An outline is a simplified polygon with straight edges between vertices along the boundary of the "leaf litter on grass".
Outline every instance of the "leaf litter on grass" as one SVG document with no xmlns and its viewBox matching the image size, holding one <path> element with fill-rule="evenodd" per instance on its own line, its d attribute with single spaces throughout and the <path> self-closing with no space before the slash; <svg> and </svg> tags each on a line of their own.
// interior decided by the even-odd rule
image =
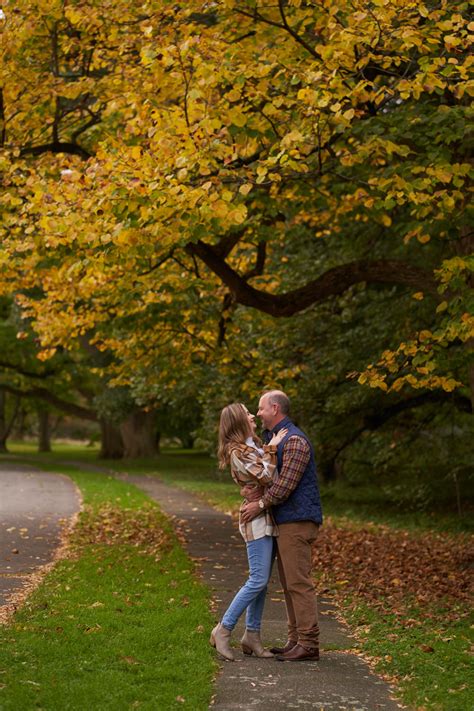
<svg viewBox="0 0 474 711">
<path fill-rule="evenodd" d="M 375 672 L 400 689 L 405 703 L 419 711 L 447 709 L 459 711 L 473 707 L 467 681 L 470 663 L 469 636 L 469 619 L 472 595 L 472 537 L 466 534 L 412 533 L 369 523 L 359 528 L 344 520 L 338 525 L 328 518 L 314 549 L 313 561 L 320 588 L 327 594 L 332 594 L 339 604 L 342 619 L 350 624 L 362 647 L 356 652 L 363 657 Z"/>
<path fill-rule="evenodd" d="M 313 562 L 321 584 L 338 595 L 338 591 L 355 593 L 358 598 L 387 612 L 399 614 L 407 600 L 426 606 L 440 601 L 467 604 L 472 598 L 473 537 L 467 534 L 451 535 L 432 533 L 422 533 L 416 534 L 379 525 L 370 525 L 359 528 L 337 526 L 330 518 L 323 528 L 314 549 Z M 405 625 L 416 625 L 418 621 L 408 618 Z M 459 611 L 452 613 L 458 616 Z"/>
<path fill-rule="evenodd" d="M 117 508 L 112 505 L 106 504 L 96 510 L 91 507 L 86 507 L 80 521 L 77 532 L 76 541 L 79 545 L 89 544 L 116 545 L 128 544 L 141 549 L 145 554 L 153 556 L 155 560 L 159 560 L 163 551 L 169 550 L 172 545 L 171 533 L 165 529 L 156 508 L 151 506 L 138 509 Z"/>
</svg>

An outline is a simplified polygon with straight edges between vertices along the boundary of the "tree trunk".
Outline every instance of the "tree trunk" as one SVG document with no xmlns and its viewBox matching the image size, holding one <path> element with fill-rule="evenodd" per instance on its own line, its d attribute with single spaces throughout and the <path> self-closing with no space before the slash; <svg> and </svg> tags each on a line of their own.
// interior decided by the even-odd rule
<svg viewBox="0 0 474 711">
<path fill-rule="evenodd" d="M 194 445 L 194 437 L 189 433 L 184 433 L 186 434 L 179 435 L 179 439 L 181 442 L 183 448 L 186 449 L 193 449 Z"/>
<path fill-rule="evenodd" d="M 13 426 L 19 411 L 20 403 L 20 397 L 16 397 L 16 402 L 11 415 L 10 419 L 8 419 L 6 409 L 6 394 L 5 390 L 0 388 L 0 452 L 4 453 L 8 452 L 7 445 L 7 440 L 10 435 Z"/>
<path fill-rule="evenodd" d="M 50 433 L 50 412 L 45 408 L 41 406 L 38 409 L 38 452 L 51 452 Z"/>
<path fill-rule="evenodd" d="M 24 441 L 26 434 L 27 425 L 26 420 L 27 414 L 24 408 L 20 408 L 17 420 L 17 423 L 15 427 L 14 437 L 20 441 Z"/>
<path fill-rule="evenodd" d="M 122 436 L 119 428 L 111 422 L 104 420 L 100 420 L 101 432 L 101 449 L 99 455 L 100 458 L 105 459 L 121 459 L 124 455 L 124 448 Z"/>
<path fill-rule="evenodd" d="M 8 451 L 6 444 L 7 438 L 8 437 L 6 415 L 6 395 L 4 391 L 0 390 L 0 452 L 4 453 Z"/>
<path fill-rule="evenodd" d="M 469 226 L 461 228 L 461 238 L 456 244 L 456 251 L 460 256 L 465 257 L 471 255 L 474 250 L 474 236 Z M 472 353 L 474 350 L 474 337 L 471 337 L 466 341 L 465 346 L 467 353 L 469 386 L 471 405 L 471 411 L 474 415 L 474 365 L 472 362 Z M 474 287 L 474 276 L 471 272 L 466 282 L 471 289 L 471 291 Z"/>
<path fill-rule="evenodd" d="M 136 410 L 120 425 L 120 429 L 124 443 L 124 458 L 148 458 L 156 456 L 158 452 L 156 437 L 155 414 L 153 411 L 147 412 L 140 410 Z"/>
</svg>

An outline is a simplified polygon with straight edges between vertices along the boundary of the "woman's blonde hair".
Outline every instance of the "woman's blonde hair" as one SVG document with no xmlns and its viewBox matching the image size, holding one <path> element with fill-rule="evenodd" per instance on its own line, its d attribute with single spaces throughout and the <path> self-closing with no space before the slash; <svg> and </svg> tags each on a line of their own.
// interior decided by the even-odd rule
<svg viewBox="0 0 474 711">
<path fill-rule="evenodd" d="M 246 439 L 253 434 L 246 409 L 241 403 L 233 403 L 223 408 L 220 417 L 219 430 L 218 457 L 219 467 L 222 469 L 229 465 L 231 453 L 232 449 L 245 443 Z"/>
</svg>

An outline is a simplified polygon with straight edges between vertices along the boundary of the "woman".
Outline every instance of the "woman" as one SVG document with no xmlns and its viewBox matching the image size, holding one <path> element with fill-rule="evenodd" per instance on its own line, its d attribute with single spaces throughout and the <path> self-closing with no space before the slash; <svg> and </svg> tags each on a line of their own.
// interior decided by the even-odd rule
<svg viewBox="0 0 474 711">
<path fill-rule="evenodd" d="M 212 630 L 210 642 L 225 659 L 234 662 L 234 657 L 230 644 L 231 633 L 242 613 L 246 610 L 246 630 L 241 642 L 244 654 L 250 655 L 254 653 L 258 657 L 273 657 L 271 653 L 264 649 L 260 637 L 260 630 L 267 585 L 270 575 L 273 558 L 273 539 L 278 533 L 269 511 L 263 512 L 249 523 L 239 522 L 239 529 L 246 543 L 249 566 L 249 578 L 238 592 L 218 625 Z M 220 419 L 218 457 L 221 470 L 230 465 L 232 477 L 241 488 L 241 494 L 247 486 L 261 487 L 272 483 L 277 461 L 276 453 L 278 444 L 286 434 L 287 430 L 281 430 L 261 449 L 255 440 L 255 418 L 241 403 L 233 403 L 222 410 Z"/>
</svg>

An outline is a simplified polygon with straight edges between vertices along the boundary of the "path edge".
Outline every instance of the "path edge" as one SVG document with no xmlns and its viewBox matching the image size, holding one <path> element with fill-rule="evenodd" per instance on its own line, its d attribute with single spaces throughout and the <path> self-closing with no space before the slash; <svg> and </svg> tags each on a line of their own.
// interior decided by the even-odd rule
<svg viewBox="0 0 474 711">
<path fill-rule="evenodd" d="M 28 463 L 28 466 L 40 473 L 45 473 L 60 477 L 73 484 L 79 504 L 78 510 L 71 516 L 64 519 L 59 532 L 59 544 L 54 551 L 52 559 L 47 563 L 39 566 L 34 572 L 24 575 L 24 582 L 20 589 L 7 596 L 7 602 L 0 606 L 0 625 L 7 626 L 13 618 L 14 614 L 20 610 L 31 595 L 41 584 L 47 575 L 55 568 L 58 563 L 71 557 L 70 539 L 84 510 L 84 501 L 82 493 L 76 482 L 66 474 L 38 469 Z"/>
</svg>

